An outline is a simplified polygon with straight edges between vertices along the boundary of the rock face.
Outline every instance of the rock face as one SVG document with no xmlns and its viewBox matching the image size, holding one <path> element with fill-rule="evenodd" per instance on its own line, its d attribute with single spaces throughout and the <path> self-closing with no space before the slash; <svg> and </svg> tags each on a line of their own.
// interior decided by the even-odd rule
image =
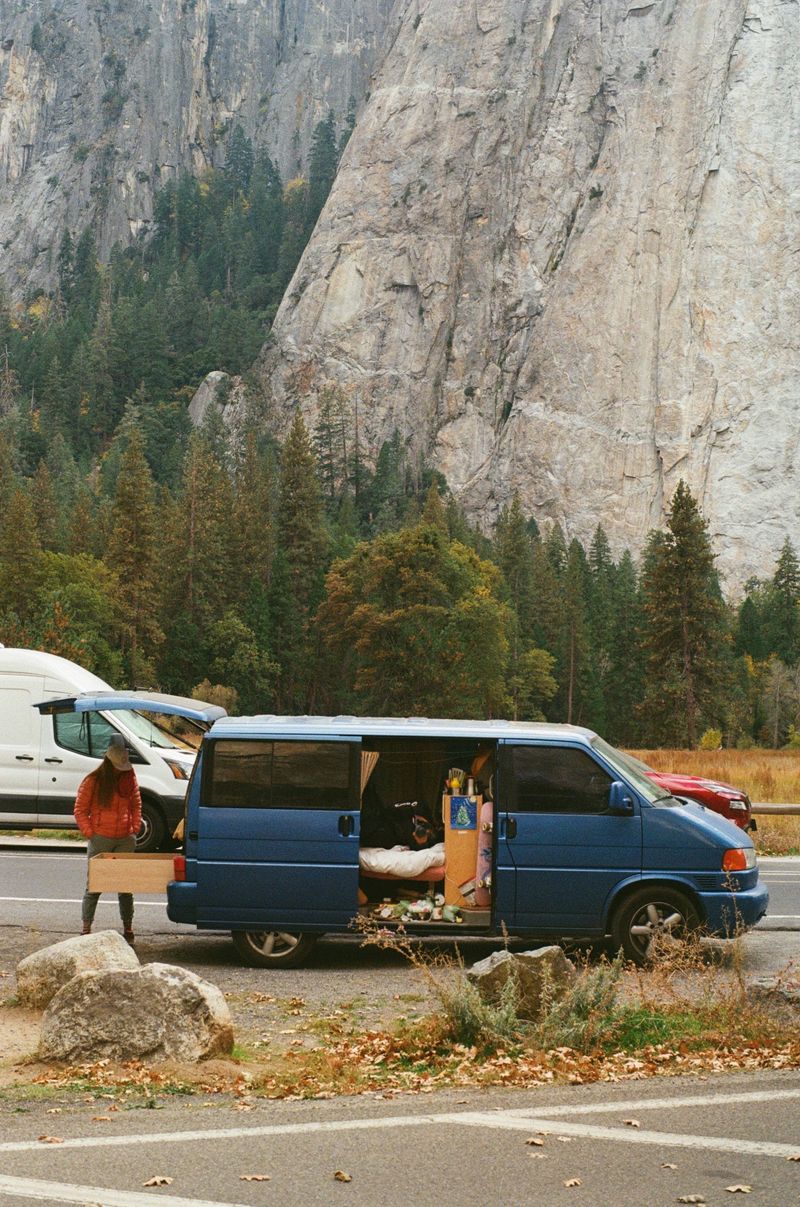
<svg viewBox="0 0 800 1207">
<path fill-rule="evenodd" d="M 132 971 L 87 971 L 73 978 L 54 997 L 43 1016 L 39 1052 L 41 1060 L 83 1061 L 97 1058 L 194 1061 L 230 1052 L 233 1045 L 233 1030 L 229 1011 L 221 990 L 192 973 L 169 965 L 153 963 Z"/>
<path fill-rule="evenodd" d="M 150 225 L 155 190 L 184 168 L 197 172 L 221 161 L 228 125 L 238 121 L 254 140 L 266 146 L 286 180 L 297 173 L 305 159 L 313 128 L 332 108 L 342 129 L 350 106 L 362 100 L 373 65 L 390 35 L 393 0 L 331 0 L 323 5 L 305 0 L 156 0 L 151 4 L 92 5 L 83 0 L 0 0 L 0 244 L 4 249 L 2 272 L 9 292 L 52 283 L 60 237 L 67 226 L 74 234 L 94 220 L 102 256 L 118 241 L 125 243 Z"/>
<path fill-rule="evenodd" d="M 477 989 L 484 1000 L 494 1003 L 498 1001 L 503 987 L 512 976 L 517 977 L 519 988 L 518 1016 L 523 1019 L 536 1020 L 548 1004 L 562 997 L 576 980 L 577 972 L 574 965 L 558 946 L 550 946 L 526 952 L 512 953 L 506 950 L 495 952 L 485 959 L 476 963 L 467 972 L 467 978 Z"/>
<path fill-rule="evenodd" d="M 427 452 L 471 514 L 489 524 L 516 489 L 526 512 L 586 541 L 602 521 L 615 547 L 639 549 L 649 528 L 661 524 L 678 479 L 685 478 L 705 511 L 729 590 L 753 573 L 771 573 L 784 535 L 796 533 L 800 510 L 797 427 L 799 312 L 793 280 L 800 180 L 800 9 L 783 0 L 411 0 L 348 147 L 326 208 L 281 306 L 261 366 L 277 426 L 284 428 L 299 396 L 313 423 L 316 396 L 325 383 L 337 382 L 359 406 L 360 432 L 374 454 L 394 428 Z"/>
<path fill-rule="evenodd" d="M 23 1004 L 38 1007 L 45 1007 L 60 989 L 74 977 L 83 972 L 128 970 L 139 968 L 139 960 L 132 949 L 118 932 L 104 931 L 90 935 L 71 938 L 37 951 L 21 961 L 16 971 L 18 997 Z"/>
</svg>

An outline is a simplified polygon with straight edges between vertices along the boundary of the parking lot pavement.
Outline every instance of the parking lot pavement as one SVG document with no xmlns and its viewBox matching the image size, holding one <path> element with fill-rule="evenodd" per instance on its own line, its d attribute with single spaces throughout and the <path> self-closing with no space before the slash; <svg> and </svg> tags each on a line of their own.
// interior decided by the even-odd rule
<svg viewBox="0 0 800 1207">
<path fill-rule="evenodd" d="M 381 1097 L 302 1102 L 246 1101 L 247 1116 L 230 1100 L 205 1109 L 197 1099 L 157 1103 L 159 1110 L 121 1110 L 111 1116 L 94 1101 L 52 1117 L 48 1103 L 31 1104 L 28 1115 L 0 1115 L 4 1143 L 0 1143 L 0 1202 L 102 1203 L 104 1207 L 149 1207 L 154 1203 L 181 1205 L 211 1203 L 232 1207 L 276 1202 L 285 1207 L 341 1201 L 365 1207 L 484 1207 L 489 1200 L 511 1207 L 589 1203 L 594 1207 L 664 1207 L 692 1194 L 710 1206 L 731 1202 L 732 1187 L 749 1187 L 756 1202 L 772 1205 L 798 1201 L 800 1192 L 800 1073 L 786 1072 L 539 1089 L 514 1092 L 468 1091 L 385 1100 Z M 154 1176 L 172 1179 L 158 1190 L 143 1185 Z M 353 1181 L 337 1181 L 336 1170 Z"/>
</svg>

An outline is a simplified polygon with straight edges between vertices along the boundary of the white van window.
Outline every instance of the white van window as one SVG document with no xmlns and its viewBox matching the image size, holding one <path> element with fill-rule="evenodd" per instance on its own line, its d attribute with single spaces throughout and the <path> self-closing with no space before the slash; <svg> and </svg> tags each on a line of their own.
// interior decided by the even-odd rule
<svg viewBox="0 0 800 1207">
<path fill-rule="evenodd" d="M 97 712 L 87 713 L 53 713 L 54 734 L 56 743 L 66 749 L 89 757 L 102 758 L 108 745 L 109 736 L 119 731 Z"/>
<path fill-rule="evenodd" d="M 212 807 L 237 808 L 348 808 L 351 779 L 351 746 L 345 742 L 276 742 L 253 740 L 220 740 L 209 743 L 210 769 L 203 796 L 203 803 Z"/>
<path fill-rule="evenodd" d="M 571 747 L 550 747 L 537 745 L 512 747 L 512 808 L 517 811 L 551 813 L 601 813 L 607 808 L 611 779 L 598 764 L 582 750 Z"/>
</svg>

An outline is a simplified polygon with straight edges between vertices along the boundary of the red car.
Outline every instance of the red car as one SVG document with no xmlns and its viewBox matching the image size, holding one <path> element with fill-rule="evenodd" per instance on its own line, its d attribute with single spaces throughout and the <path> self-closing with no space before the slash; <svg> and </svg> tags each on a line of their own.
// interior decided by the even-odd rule
<svg viewBox="0 0 800 1207">
<path fill-rule="evenodd" d="M 690 799 L 722 815 L 744 830 L 755 831 L 757 827 L 751 811 L 751 803 L 747 793 L 730 785 L 694 776 L 660 772 L 654 770 L 628 753 L 627 757 L 633 761 L 641 771 L 666 791 L 675 797 Z"/>
</svg>

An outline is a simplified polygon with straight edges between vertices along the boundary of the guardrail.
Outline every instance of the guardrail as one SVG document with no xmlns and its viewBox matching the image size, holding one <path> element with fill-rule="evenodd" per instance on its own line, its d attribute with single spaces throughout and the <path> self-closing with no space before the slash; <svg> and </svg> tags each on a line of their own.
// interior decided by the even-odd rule
<svg viewBox="0 0 800 1207">
<path fill-rule="evenodd" d="M 786 803 L 754 803 L 751 805 L 752 813 L 757 814 L 792 815 L 800 815 L 800 804 Z"/>
</svg>

